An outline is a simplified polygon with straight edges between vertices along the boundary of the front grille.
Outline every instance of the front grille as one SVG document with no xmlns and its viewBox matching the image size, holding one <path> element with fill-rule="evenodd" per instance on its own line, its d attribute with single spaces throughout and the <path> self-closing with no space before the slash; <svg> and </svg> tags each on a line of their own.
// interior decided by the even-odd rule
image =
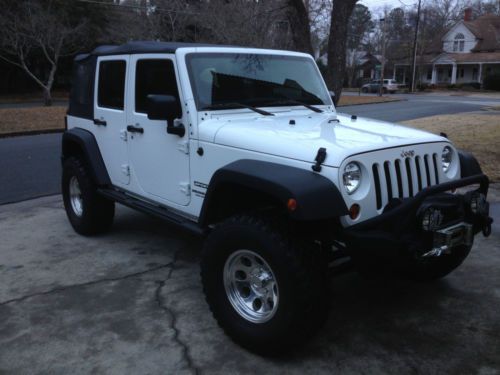
<svg viewBox="0 0 500 375">
<path fill-rule="evenodd" d="M 427 187 L 435 185 L 439 183 L 437 153 L 431 154 L 418 155 L 414 157 L 399 158 L 381 163 L 376 163 L 372 164 L 373 183 L 375 187 L 377 209 L 381 209 L 393 198 L 403 198 L 415 196 L 418 192 Z"/>
</svg>

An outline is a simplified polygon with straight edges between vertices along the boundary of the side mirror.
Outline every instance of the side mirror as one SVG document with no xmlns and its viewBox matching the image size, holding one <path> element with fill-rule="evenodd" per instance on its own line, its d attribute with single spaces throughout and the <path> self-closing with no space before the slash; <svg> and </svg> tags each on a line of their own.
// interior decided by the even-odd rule
<svg viewBox="0 0 500 375">
<path fill-rule="evenodd" d="M 182 117 L 182 111 L 177 99 L 173 96 L 169 95 L 152 95 L 147 95 L 147 115 L 150 120 L 167 120 L 167 133 L 179 135 L 181 138 L 185 133 L 185 127 L 181 124 L 175 125 L 173 120 Z"/>
</svg>

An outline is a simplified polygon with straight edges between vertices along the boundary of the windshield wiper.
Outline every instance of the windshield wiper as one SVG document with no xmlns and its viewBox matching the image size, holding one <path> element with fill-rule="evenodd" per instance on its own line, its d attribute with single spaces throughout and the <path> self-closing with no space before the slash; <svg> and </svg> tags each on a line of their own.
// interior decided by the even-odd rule
<svg viewBox="0 0 500 375">
<path fill-rule="evenodd" d="M 281 104 L 282 105 L 291 104 L 295 104 L 303 106 L 317 113 L 323 113 L 324 111 L 318 108 L 300 101 L 299 101 L 292 99 L 285 99 L 287 100 L 276 101 L 268 103 L 265 104 L 270 105 L 277 105 Z"/>
<path fill-rule="evenodd" d="M 242 103 L 234 102 L 230 102 L 232 103 L 223 103 L 215 104 L 201 108 L 204 110 L 217 109 L 221 109 L 242 108 L 246 108 L 265 116 L 274 116 L 274 114 L 257 108 L 252 106 L 247 105 Z"/>
</svg>

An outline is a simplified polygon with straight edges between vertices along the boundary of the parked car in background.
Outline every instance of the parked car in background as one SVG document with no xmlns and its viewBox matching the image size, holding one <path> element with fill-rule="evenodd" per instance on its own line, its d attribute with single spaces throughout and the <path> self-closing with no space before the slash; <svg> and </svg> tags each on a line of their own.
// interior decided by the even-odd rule
<svg viewBox="0 0 500 375">
<path fill-rule="evenodd" d="M 395 93 L 400 87 L 396 80 L 392 79 L 384 79 L 383 81 L 382 92 L 385 93 Z M 380 80 L 374 80 L 366 84 L 361 87 L 361 91 L 364 93 L 375 93 L 379 92 L 380 88 Z"/>
</svg>

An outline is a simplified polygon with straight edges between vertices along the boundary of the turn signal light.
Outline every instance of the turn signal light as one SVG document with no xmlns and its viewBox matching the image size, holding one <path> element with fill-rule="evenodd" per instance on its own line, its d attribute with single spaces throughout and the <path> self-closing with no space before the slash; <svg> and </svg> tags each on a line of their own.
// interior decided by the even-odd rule
<svg viewBox="0 0 500 375">
<path fill-rule="evenodd" d="M 295 200 L 296 199 L 290 198 L 287 203 L 287 207 L 290 212 L 295 211 L 297 207 L 297 201 Z"/>
<path fill-rule="evenodd" d="M 359 204 L 354 204 L 350 207 L 349 211 L 349 215 L 352 220 L 354 220 L 358 217 L 360 212 L 360 208 Z"/>
</svg>

